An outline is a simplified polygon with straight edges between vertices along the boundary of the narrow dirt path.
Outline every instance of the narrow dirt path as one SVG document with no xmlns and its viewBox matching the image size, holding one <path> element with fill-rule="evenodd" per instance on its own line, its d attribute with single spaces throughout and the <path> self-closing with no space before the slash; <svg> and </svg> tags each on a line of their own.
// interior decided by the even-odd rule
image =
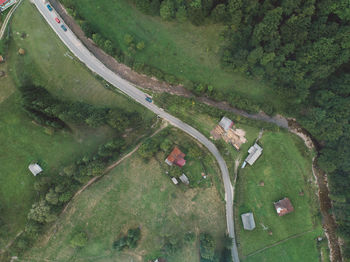
<svg viewBox="0 0 350 262">
<path fill-rule="evenodd" d="M 98 176 L 94 177 L 85 184 L 81 189 L 76 192 L 72 198 L 67 204 L 64 208 L 59 215 L 60 216 L 61 216 L 66 213 L 67 210 L 78 196 L 94 183 L 104 176 L 113 169 L 126 159 L 133 155 L 139 148 L 142 144 L 142 142 L 138 143 L 133 150 L 118 160 L 107 167 L 101 176 Z M 58 224 L 58 219 L 57 219 L 50 229 L 49 234 L 45 239 L 43 242 L 46 243 L 49 241 L 56 230 L 55 230 Z M 164 129 L 167 125 L 167 123 L 164 123 L 160 128 L 153 133 L 150 137 L 154 136 Z"/>
<path fill-rule="evenodd" d="M 314 229 L 312 229 L 307 231 L 306 231 L 289 237 L 285 239 L 279 241 L 271 245 L 267 246 L 252 253 L 249 254 L 244 258 L 249 257 L 255 255 L 264 251 L 270 248 L 274 247 L 287 241 L 291 239 L 297 238 L 306 234 L 314 231 Z"/>
</svg>

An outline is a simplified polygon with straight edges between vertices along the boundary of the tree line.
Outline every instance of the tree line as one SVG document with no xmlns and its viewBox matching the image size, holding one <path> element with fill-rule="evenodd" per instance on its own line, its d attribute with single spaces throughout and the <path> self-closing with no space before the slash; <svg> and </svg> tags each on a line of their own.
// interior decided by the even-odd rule
<svg viewBox="0 0 350 262">
<path fill-rule="evenodd" d="M 348 1 L 313 0 L 279 1 L 267 0 L 263 1 L 253 0 L 246 1 L 238 0 L 229 0 L 227 4 L 230 20 L 226 23 L 229 25 L 223 34 L 226 42 L 222 58 L 222 64 L 234 70 L 266 79 L 273 83 L 275 91 L 279 93 L 287 105 L 286 113 L 297 117 L 298 121 L 307 129 L 318 142 L 320 147 L 319 166 L 328 173 L 333 209 L 338 225 L 338 234 L 344 239 L 343 252 L 344 258 L 350 258 L 350 165 L 348 160 L 350 156 L 350 70 L 350 11 Z"/>
<path fill-rule="evenodd" d="M 27 83 L 22 85 L 18 88 L 21 94 L 22 100 L 22 105 L 28 116 L 32 118 L 40 124 L 52 127 L 56 129 L 69 128 L 67 123 L 84 124 L 94 128 L 103 125 L 107 125 L 114 129 L 117 133 L 123 131 L 127 126 L 139 123 L 142 121 L 141 116 L 137 113 L 129 113 L 122 109 L 113 109 L 105 107 L 96 107 L 86 103 L 82 102 L 63 101 L 56 98 L 43 87 L 28 83 Z"/>
</svg>

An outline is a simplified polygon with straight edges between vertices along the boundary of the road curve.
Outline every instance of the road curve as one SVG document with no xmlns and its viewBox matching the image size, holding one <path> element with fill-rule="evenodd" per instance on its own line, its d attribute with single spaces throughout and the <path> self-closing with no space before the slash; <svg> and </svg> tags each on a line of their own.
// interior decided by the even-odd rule
<svg viewBox="0 0 350 262">
<path fill-rule="evenodd" d="M 7 25 L 9 22 L 13 14 L 19 5 L 21 4 L 22 0 L 18 0 L 20 1 L 16 3 L 15 6 L 11 7 L 12 8 L 8 14 L 7 15 L 4 22 L 3 23 L 0 30 L 0 40 L 2 39 L 6 30 L 7 26 Z"/>
<path fill-rule="evenodd" d="M 67 32 L 64 32 L 58 23 L 53 19 L 59 16 L 54 11 L 50 12 L 47 8 L 44 0 L 32 0 L 41 14 L 62 41 L 75 56 L 91 70 L 103 78 L 118 89 L 142 105 L 168 121 L 174 126 L 180 129 L 193 137 L 207 148 L 215 157 L 219 165 L 222 175 L 225 190 L 226 210 L 227 228 L 229 236 L 233 239 L 232 256 L 235 262 L 239 262 L 239 260 L 234 231 L 233 203 L 234 191 L 230 181 L 228 169 L 226 163 L 214 144 L 202 134 L 192 127 L 173 116 L 167 113 L 162 109 L 153 104 L 146 101 L 146 94 L 127 81 L 122 78 L 110 70 L 104 65 L 93 55 L 89 51 L 77 38 L 69 28 Z"/>
</svg>

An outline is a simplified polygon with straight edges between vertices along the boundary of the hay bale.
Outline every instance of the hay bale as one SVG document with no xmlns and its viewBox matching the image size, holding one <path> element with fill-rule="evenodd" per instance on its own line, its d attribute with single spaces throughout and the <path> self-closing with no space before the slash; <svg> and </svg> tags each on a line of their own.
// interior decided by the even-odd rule
<svg viewBox="0 0 350 262">
<path fill-rule="evenodd" d="M 21 47 L 18 51 L 18 54 L 21 55 L 25 55 L 25 50 L 22 48 Z"/>
</svg>

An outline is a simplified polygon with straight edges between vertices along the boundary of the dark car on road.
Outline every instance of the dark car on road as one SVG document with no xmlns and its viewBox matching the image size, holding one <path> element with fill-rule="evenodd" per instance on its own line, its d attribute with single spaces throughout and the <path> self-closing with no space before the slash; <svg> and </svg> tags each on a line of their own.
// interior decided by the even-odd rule
<svg viewBox="0 0 350 262">
<path fill-rule="evenodd" d="M 65 25 L 61 25 L 61 27 L 66 33 L 67 29 Z"/>
<path fill-rule="evenodd" d="M 147 97 L 144 99 L 150 103 L 152 103 L 152 98 L 148 97 Z"/>
<path fill-rule="evenodd" d="M 54 9 L 48 4 L 47 3 L 47 7 L 50 12 Z"/>
</svg>

